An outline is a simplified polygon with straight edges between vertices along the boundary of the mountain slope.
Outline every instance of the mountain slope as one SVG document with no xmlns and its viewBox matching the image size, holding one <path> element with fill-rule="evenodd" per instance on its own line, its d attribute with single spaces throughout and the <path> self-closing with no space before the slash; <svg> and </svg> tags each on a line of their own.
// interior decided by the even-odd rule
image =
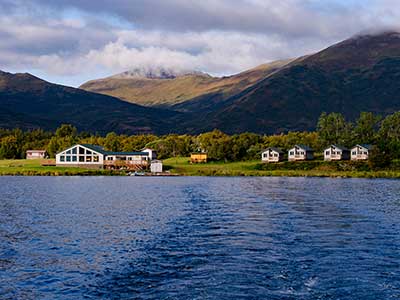
<svg viewBox="0 0 400 300">
<path fill-rule="evenodd" d="M 77 89 L 49 83 L 29 74 L 15 74 L 0 72 L 0 126 L 6 128 L 18 127 L 28 129 L 40 127 L 46 129 L 53 129 L 63 123 L 69 123 L 81 130 L 103 133 L 114 131 L 121 133 L 135 133 L 152 132 L 161 133 L 169 131 L 169 124 L 166 122 L 178 113 L 157 109 L 147 108 L 125 102 L 112 97 L 92 93 Z"/>
<path fill-rule="evenodd" d="M 350 119 L 355 119 L 361 111 L 371 111 L 375 113 L 384 115 L 400 110 L 400 34 L 392 32 L 375 35 L 358 36 L 335 45 L 313 55 L 295 61 L 244 91 L 229 98 L 221 103 L 214 110 L 210 109 L 199 114 L 194 114 L 182 124 L 194 133 L 218 128 L 230 133 L 249 131 L 264 133 L 273 133 L 291 130 L 307 130 L 314 129 L 319 116 L 323 112 L 340 112 Z"/>
<path fill-rule="evenodd" d="M 217 78 L 204 73 L 196 72 L 181 72 L 177 73 L 167 70 L 151 70 L 147 71 L 139 70 L 134 70 L 103 79 L 90 81 L 79 87 L 85 90 L 98 93 L 114 96 L 129 102 L 147 106 L 162 106 L 166 107 L 173 106 L 178 110 L 187 110 L 190 106 L 182 108 L 179 105 L 189 100 L 195 100 L 201 98 L 225 99 L 245 89 L 279 69 L 289 62 L 289 61 L 279 61 L 268 64 L 265 64 L 251 70 L 235 75 L 227 77 Z"/>
</svg>

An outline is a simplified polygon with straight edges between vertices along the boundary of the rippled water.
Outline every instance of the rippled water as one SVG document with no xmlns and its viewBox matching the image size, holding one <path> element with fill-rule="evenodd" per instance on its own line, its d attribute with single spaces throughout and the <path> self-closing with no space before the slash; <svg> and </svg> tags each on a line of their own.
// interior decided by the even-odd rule
<svg viewBox="0 0 400 300">
<path fill-rule="evenodd" d="M 346 299 L 400 299 L 400 182 L 387 180 L 294 178 L 186 178 L 46 177 L 0 177 L 0 299 Z"/>
</svg>

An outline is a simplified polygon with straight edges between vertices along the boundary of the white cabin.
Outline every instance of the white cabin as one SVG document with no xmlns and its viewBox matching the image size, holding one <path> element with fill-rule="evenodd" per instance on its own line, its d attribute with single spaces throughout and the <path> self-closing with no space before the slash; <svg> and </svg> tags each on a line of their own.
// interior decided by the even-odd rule
<svg viewBox="0 0 400 300">
<path fill-rule="evenodd" d="M 282 161 L 284 157 L 284 153 L 280 149 L 272 147 L 268 148 L 263 151 L 261 156 L 262 162 L 268 163 L 272 163 Z"/>
<path fill-rule="evenodd" d="M 311 148 L 305 145 L 295 145 L 293 148 L 288 151 L 288 160 L 291 161 L 296 161 L 313 160 L 314 158 L 314 150 Z"/>
<path fill-rule="evenodd" d="M 324 160 L 327 161 L 332 161 L 349 160 L 350 158 L 350 150 L 344 147 L 336 145 L 331 145 L 330 147 L 325 149 L 324 152 Z"/>
<path fill-rule="evenodd" d="M 370 152 L 372 148 L 372 146 L 367 144 L 358 144 L 351 149 L 351 160 L 368 160 Z"/>
<path fill-rule="evenodd" d="M 46 150 L 27 150 L 26 153 L 26 159 L 42 159 L 46 158 L 47 154 Z"/>
</svg>

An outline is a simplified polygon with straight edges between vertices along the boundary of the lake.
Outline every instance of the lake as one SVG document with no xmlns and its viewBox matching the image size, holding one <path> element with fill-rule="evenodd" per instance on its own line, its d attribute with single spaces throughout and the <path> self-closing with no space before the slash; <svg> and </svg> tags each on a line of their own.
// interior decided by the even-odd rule
<svg viewBox="0 0 400 300">
<path fill-rule="evenodd" d="M 0 299 L 309 299 L 400 299 L 400 181 L 388 180 L 303 178 L 127 177 L 0 177 Z"/>
</svg>

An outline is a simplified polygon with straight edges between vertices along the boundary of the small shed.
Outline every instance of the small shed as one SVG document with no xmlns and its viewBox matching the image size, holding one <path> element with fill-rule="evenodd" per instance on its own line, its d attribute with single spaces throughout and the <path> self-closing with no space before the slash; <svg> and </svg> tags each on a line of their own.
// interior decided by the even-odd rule
<svg viewBox="0 0 400 300">
<path fill-rule="evenodd" d="M 163 171 L 163 164 L 161 160 L 152 160 L 150 165 L 150 169 L 151 173 L 162 173 Z"/>
<path fill-rule="evenodd" d="M 311 148 L 305 145 L 298 144 L 288 151 L 288 160 L 291 161 L 296 161 L 313 160 L 314 158 L 314 150 Z"/>
<path fill-rule="evenodd" d="M 190 162 L 193 163 L 207 163 L 208 157 L 207 153 L 203 152 L 198 152 L 196 153 L 192 153 L 190 158 Z"/>
<path fill-rule="evenodd" d="M 370 152 L 372 149 L 372 145 L 366 144 L 358 144 L 352 148 L 351 151 L 351 160 L 368 160 Z"/>
<path fill-rule="evenodd" d="M 350 158 L 350 150 L 342 146 L 338 145 L 331 145 L 331 146 L 325 149 L 324 152 L 324 160 L 327 161 L 332 161 L 349 160 Z"/>
<path fill-rule="evenodd" d="M 26 153 L 26 159 L 43 159 L 47 157 L 47 153 L 46 150 L 27 150 Z"/>
<path fill-rule="evenodd" d="M 284 153 L 281 149 L 273 147 L 269 147 L 263 151 L 261 156 L 262 162 L 268 163 L 279 162 L 283 160 L 284 158 Z"/>
</svg>

